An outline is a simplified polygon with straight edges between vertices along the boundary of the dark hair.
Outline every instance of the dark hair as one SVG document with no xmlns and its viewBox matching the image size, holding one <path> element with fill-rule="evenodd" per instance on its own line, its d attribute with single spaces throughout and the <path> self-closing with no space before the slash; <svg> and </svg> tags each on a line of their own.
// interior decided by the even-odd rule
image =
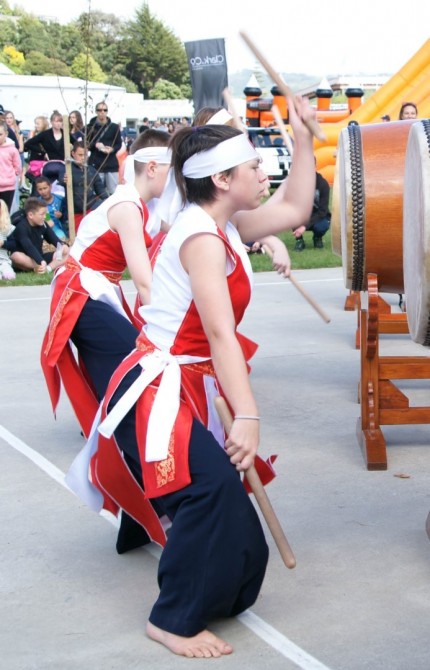
<svg viewBox="0 0 430 670">
<path fill-rule="evenodd" d="M 82 129 L 84 126 L 84 124 L 82 116 L 79 110 L 72 110 L 69 114 L 69 123 L 71 114 L 74 114 L 76 118 L 76 126 L 78 130 Z"/>
<path fill-rule="evenodd" d="M 185 178 L 182 173 L 182 169 L 186 160 L 197 153 L 208 150 L 233 137 L 241 134 L 240 130 L 224 125 L 210 125 L 199 127 L 185 127 L 179 130 L 171 137 L 170 146 L 172 150 L 172 165 L 174 169 L 175 177 L 183 202 L 187 201 L 198 204 L 212 202 L 216 196 L 216 188 L 211 176 L 195 179 Z M 223 172 L 230 174 L 235 168 L 231 168 Z"/>
<path fill-rule="evenodd" d="M 220 106 L 218 107 L 213 107 L 207 106 L 201 108 L 196 114 L 191 125 L 196 126 L 201 126 L 206 125 L 211 118 L 219 111 L 224 108 Z"/>
<path fill-rule="evenodd" d="M 418 110 L 417 105 L 413 102 L 406 102 L 402 103 L 399 114 L 399 120 L 402 120 L 403 118 L 403 113 L 405 108 L 409 106 L 413 107 L 414 108 L 417 115 L 418 115 Z"/>
<path fill-rule="evenodd" d="M 130 148 L 129 153 L 131 155 L 137 152 L 138 150 L 149 147 L 168 147 L 171 137 L 171 136 L 168 132 L 149 128 L 142 133 L 135 139 Z M 145 163 L 134 161 L 134 167 L 135 175 L 138 176 L 145 170 Z"/>
<path fill-rule="evenodd" d="M 63 120 L 63 116 L 58 110 L 54 110 L 50 117 L 51 124 L 54 119 L 58 118 L 62 120 Z"/>
<path fill-rule="evenodd" d="M 49 178 L 43 175 L 41 175 L 34 180 L 34 182 L 36 185 L 40 183 L 47 183 L 51 186 L 52 184 Z"/>
<path fill-rule="evenodd" d="M 171 135 L 165 131 L 153 129 L 148 129 L 139 134 L 132 144 L 130 148 L 130 155 L 141 149 L 149 147 L 159 147 L 168 146 L 171 138 Z"/>
<path fill-rule="evenodd" d="M 75 152 L 77 149 L 81 148 L 85 149 L 85 146 L 83 142 L 81 141 L 75 141 L 71 149 L 71 152 Z"/>
<path fill-rule="evenodd" d="M 35 212 L 41 210 L 39 209 L 47 207 L 45 206 L 39 198 L 30 196 L 26 200 L 24 206 L 24 212 L 26 216 L 31 212 Z"/>
</svg>

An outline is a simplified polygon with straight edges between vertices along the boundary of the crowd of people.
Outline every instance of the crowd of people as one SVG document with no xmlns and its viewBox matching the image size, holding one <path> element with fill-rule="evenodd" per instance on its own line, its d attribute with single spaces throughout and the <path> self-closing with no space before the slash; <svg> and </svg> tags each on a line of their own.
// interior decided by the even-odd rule
<svg viewBox="0 0 430 670">
<path fill-rule="evenodd" d="M 27 196 L 38 197 L 46 206 L 45 225 L 51 228 L 62 242 L 69 240 L 69 215 L 67 181 L 65 165 L 65 143 L 62 114 L 55 109 L 49 119 L 43 115 L 35 116 L 34 127 L 25 137 L 13 112 L 0 106 L 0 199 L 6 204 L 12 225 Z M 73 232 L 77 230 L 83 217 L 101 205 L 123 181 L 123 160 L 130 150 L 133 139 L 122 133 L 120 125 L 110 119 L 107 101 L 103 100 L 95 105 L 95 115 L 86 125 L 79 110 L 72 110 L 69 114 L 69 138 L 72 164 Z M 316 171 L 315 178 L 314 206 L 310 220 L 292 232 L 296 238 L 295 251 L 304 251 L 306 244 L 303 233 L 310 231 L 313 235 L 313 248 L 320 249 L 324 246 L 323 238 L 330 226 L 329 185 L 322 175 Z M 138 129 L 140 135 L 148 129 L 163 131 L 173 137 L 179 130 L 192 126 L 193 120 L 186 117 L 170 120 L 160 118 L 152 121 L 145 117 Z M 399 112 L 399 120 L 419 117 L 417 106 L 414 102 L 404 102 Z M 250 251 L 261 250 L 262 246 L 251 240 Z M 384 115 L 381 120 L 389 122 L 390 116 Z M 32 256 L 33 262 L 41 254 L 37 253 Z M 40 272 L 40 268 L 33 264 L 33 269 Z M 0 271 L 0 279 L 6 278 Z M 47 247 L 46 242 L 43 246 L 46 253 Z"/>
</svg>

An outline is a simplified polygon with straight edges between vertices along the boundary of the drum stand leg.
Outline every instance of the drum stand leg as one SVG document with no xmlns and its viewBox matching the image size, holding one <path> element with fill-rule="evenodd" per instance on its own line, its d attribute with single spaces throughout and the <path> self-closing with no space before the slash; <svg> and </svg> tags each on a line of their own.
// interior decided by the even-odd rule
<svg viewBox="0 0 430 670">
<path fill-rule="evenodd" d="M 359 309 L 360 303 L 360 292 L 351 290 L 350 291 L 345 301 L 344 307 L 344 311 L 353 311 L 357 309 Z"/>
<path fill-rule="evenodd" d="M 380 327 L 387 315 L 383 312 L 381 317 L 380 312 L 381 303 L 378 298 L 377 274 L 368 274 L 368 309 L 360 310 L 361 360 L 361 372 L 360 391 L 361 415 L 357 427 L 357 435 L 363 451 L 368 470 L 387 470 L 386 443 L 380 425 L 430 424 L 430 407 L 410 407 L 409 398 L 390 380 L 395 379 L 430 379 L 430 358 L 426 356 L 420 357 L 383 357 L 379 355 L 379 332 L 404 332 L 404 330 L 387 330 Z"/>
<path fill-rule="evenodd" d="M 391 307 L 382 297 L 378 295 L 378 332 L 381 334 L 406 334 L 409 332 L 406 313 L 392 313 Z M 358 303 L 357 326 L 355 341 L 356 349 L 360 349 L 361 338 L 360 327 L 361 298 L 359 293 Z"/>
</svg>

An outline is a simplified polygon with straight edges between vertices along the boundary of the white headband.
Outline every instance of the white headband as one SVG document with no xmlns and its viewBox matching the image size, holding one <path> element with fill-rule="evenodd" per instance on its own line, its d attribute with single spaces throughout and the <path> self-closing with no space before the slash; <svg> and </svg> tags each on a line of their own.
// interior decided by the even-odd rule
<svg viewBox="0 0 430 670">
<path fill-rule="evenodd" d="M 195 154 L 185 161 L 182 170 L 184 177 L 194 179 L 207 177 L 254 159 L 260 159 L 259 155 L 251 143 L 247 136 L 242 133 L 222 142 L 211 149 Z"/>
<path fill-rule="evenodd" d="M 210 124 L 215 125 L 223 125 L 227 123 L 229 121 L 233 119 L 233 118 L 225 108 L 222 108 L 211 117 L 206 123 L 206 125 Z"/>
<path fill-rule="evenodd" d="M 127 156 L 124 165 L 124 181 L 127 183 L 134 183 L 135 176 L 134 169 L 134 161 L 146 163 L 152 161 L 162 164 L 171 164 L 171 150 L 164 146 L 165 147 L 148 147 L 138 150 L 133 154 Z"/>
</svg>

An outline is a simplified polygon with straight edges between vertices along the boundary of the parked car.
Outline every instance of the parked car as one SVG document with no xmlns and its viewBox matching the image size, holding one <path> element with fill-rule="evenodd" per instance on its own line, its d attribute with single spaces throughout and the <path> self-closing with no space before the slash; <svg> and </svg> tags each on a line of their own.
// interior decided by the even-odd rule
<svg viewBox="0 0 430 670">
<path fill-rule="evenodd" d="M 291 166 L 292 158 L 279 131 L 275 128 L 259 127 L 247 127 L 249 138 L 261 156 L 262 158 L 262 169 L 267 173 L 271 187 L 277 187 L 285 178 L 288 174 Z"/>
</svg>

